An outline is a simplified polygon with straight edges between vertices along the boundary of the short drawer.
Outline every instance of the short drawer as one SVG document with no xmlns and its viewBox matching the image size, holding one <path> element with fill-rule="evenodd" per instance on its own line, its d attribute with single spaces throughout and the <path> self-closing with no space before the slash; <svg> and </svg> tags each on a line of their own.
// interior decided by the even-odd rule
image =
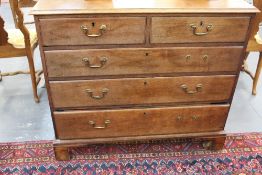
<svg viewBox="0 0 262 175">
<path fill-rule="evenodd" d="M 249 17 L 152 17 L 151 39 L 151 43 L 183 43 L 206 42 L 244 42 L 246 38 L 250 19 Z"/>
<path fill-rule="evenodd" d="M 115 105 L 116 106 L 140 104 L 149 104 L 168 103 L 187 102 L 216 101 L 226 101 L 230 98 L 235 81 L 235 76 L 231 75 L 227 75 L 223 76 L 195 76 L 173 77 L 142 78 L 137 78 L 90 80 L 68 81 L 50 81 L 50 87 L 54 108 L 74 107 L 107 106 Z"/>
<path fill-rule="evenodd" d="M 68 77 L 91 76 L 135 75 L 142 74 L 182 73 L 206 72 L 236 72 L 240 63 L 243 47 L 233 47 L 183 47 L 169 48 L 143 49 L 139 48 L 135 49 L 100 49 L 78 50 L 66 50 L 46 51 L 45 55 L 48 73 L 48 77 Z"/>
<path fill-rule="evenodd" d="M 44 46 L 63 45 L 81 45 L 114 44 L 141 44 L 145 42 L 145 17 L 106 17 L 104 18 L 68 18 L 46 19 L 40 19 L 40 24 L 43 44 Z"/>
<path fill-rule="evenodd" d="M 188 133 L 202 132 L 221 131 L 224 127 L 229 109 L 229 105 L 217 105 L 211 106 L 194 106 L 174 107 L 162 108 L 132 109 L 112 110 L 88 111 L 54 112 L 54 120 L 56 128 L 55 127 L 58 139 L 71 139 L 94 138 L 130 136 L 155 135 L 167 134 Z"/>
</svg>

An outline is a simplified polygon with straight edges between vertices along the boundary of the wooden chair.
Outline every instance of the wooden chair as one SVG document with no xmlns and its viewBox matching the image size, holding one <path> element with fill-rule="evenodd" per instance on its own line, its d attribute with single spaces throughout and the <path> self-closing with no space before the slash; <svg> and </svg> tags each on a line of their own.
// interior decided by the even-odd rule
<svg viewBox="0 0 262 175">
<path fill-rule="evenodd" d="M 18 0 L 19 5 L 20 9 L 26 7 L 24 8 L 29 7 L 33 7 L 37 2 L 37 0 Z M 9 0 L 11 10 L 14 22 L 15 23 L 15 27 L 18 28 L 18 22 L 16 18 L 17 16 L 15 11 L 14 4 L 13 5 L 14 0 Z M 34 21 L 25 21 L 22 23 L 26 25 L 29 24 L 34 24 Z"/>
<path fill-rule="evenodd" d="M 33 57 L 33 52 L 35 48 L 36 48 L 38 44 L 37 37 L 35 30 L 31 30 L 26 27 L 24 23 L 24 17 L 22 12 L 20 8 L 19 9 L 20 5 L 24 7 L 26 6 L 26 2 L 30 2 L 27 4 L 31 5 L 35 3 L 33 3 L 28 1 L 10 0 L 10 6 L 11 6 L 15 22 L 18 29 L 5 30 L 4 27 L 4 21 L 0 16 L 0 58 L 7 58 L 27 56 L 30 72 L 33 90 L 33 91 L 35 102 L 39 102 L 39 98 L 37 92 L 37 84 L 38 84 L 40 80 L 40 76 L 41 70 L 37 75 L 39 76 L 36 76 Z M 13 75 L 21 73 L 26 73 L 22 71 L 18 71 L 10 74 L 14 74 Z"/>
<path fill-rule="evenodd" d="M 257 14 L 254 20 L 253 27 L 252 25 L 251 33 L 246 51 L 246 56 L 244 61 L 243 68 L 242 70 L 246 72 L 253 80 L 253 84 L 252 93 L 254 95 L 256 95 L 256 89 L 259 78 L 261 72 L 262 66 L 262 38 L 260 38 L 258 34 L 259 28 L 259 23 L 262 22 L 262 13 L 258 13 L 260 14 Z M 250 52 L 259 52 L 259 59 L 255 75 L 252 74 L 248 69 L 246 60 Z M 254 6 L 256 6 L 261 12 L 262 10 L 262 1 L 260 0 L 253 0 Z"/>
</svg>

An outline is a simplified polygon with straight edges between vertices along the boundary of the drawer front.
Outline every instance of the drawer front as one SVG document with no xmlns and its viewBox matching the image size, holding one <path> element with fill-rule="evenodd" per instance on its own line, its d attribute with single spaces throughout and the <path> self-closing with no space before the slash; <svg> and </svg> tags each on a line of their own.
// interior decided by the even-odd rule
<svg viewBox="0 0 262 175">
<path fill-rule="evenodd" d="M 131 136 L 154 135 L 168 134 L 185 133 L 220 131 L 224 128 L 229 109 L 229 105 L 213 106 L 197 106 L 175 107 L 162 108 L 140 109 L 110 110 L 92 111 L 70 112 L 54 112 L 54 117 L 57 135 L 58 139 L 75 139 L 88 138 L 111 137 Z"/>
<path fill-rule="evenodd" d="M 96 49 L 90 50 L 46 51 L 45 55 L 48 73 L 48 77 L 71 77 L 88 76 L 123 75 L 148 74 L 166 73 L 213 72 L 236 72 L 239 64 L 243 47 L 195 47 L 187 48 L 183 47 L 179 48 L 136 49 Z"/>
<path fill-rule="evenodd" d="M 43 45 L 47 46 L 58 45 L 85 45 L 108 44 L 141 44 L 145 42 L 145 17 L 115 17 L 109 18 L 75 18 L 41 19 L 40 22 L 43 44 Z"/>
<path fill-rule="evenodd" d="M 247 33 L 250 19 L 249 17 L 152 17 L 151 42 L 152 43 L 180 43 L 203 42 L 244 42 L 246 38 Z"/>
<path fill-rule="evenodd" d="M 112 79 L 96 80 L 68 81 L 61 82 L 59 81 L 50 81 L 50 87 L 54 108 L 73 107 L 100 106 L 122 105 L 145 104 L 171 103 L 182 102 L 220 101 L 226 101 L 230 98 L 236 77 L 232 75 L 227 76 L 196 76 L 174 77 L 143 78 Z"/>
</svg>

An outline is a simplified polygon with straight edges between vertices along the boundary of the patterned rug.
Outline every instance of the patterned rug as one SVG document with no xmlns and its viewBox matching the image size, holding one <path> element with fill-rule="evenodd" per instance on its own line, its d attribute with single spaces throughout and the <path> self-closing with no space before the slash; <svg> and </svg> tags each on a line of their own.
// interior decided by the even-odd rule
<svg viewBox="0 0 262 175">
<path fill-rule="evenodd" d="M 79 148 L 70 150 L 72 157 L 72 161 L 57 161 L 55 160 L 51 141 L 28 142 L 20 143 L 8 143 L 0 144 L 0 175 L 7 175 L 12 174 L 17 175 L 78 175 L 82 174 L 93 175 L 99 174 L 104 175 L 116 175 L 120 174 L 129 175 L 161 174 L 165 175 L 184 174 L 197 174 L 201 175 L 206 174 L 239 174 L 243 175 L 248 174 L 262 174 L 262 133 L 251 133 L 246 135 L 237 134 L 228 136 L 225 145 L 225 149 L 218 151 L 212 151 L 204 150 L 199 142 L 194 142 L 182 140 L 151 141 L 150 143 L 122 144 L 113 145 L 93 145 L 83 148 Z"/>
</svg>

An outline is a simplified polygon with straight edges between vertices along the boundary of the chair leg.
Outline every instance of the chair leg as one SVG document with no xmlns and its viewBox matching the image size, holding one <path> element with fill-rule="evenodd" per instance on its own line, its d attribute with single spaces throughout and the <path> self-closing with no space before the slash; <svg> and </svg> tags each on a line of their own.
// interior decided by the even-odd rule
<svg viewBox="0 0 262 175">
<path fill-rule="evenodd" d="M 29 66 L 31 78 L 33 91 L 34 97 L 35 102 L 38 103 L 39 103 L 39 98 L 37 92 L 37 82 L 35 73 L 35 69 L 34 64 L 33 55 L 32 51 L 28 51 L 27 54 Z"/>
<path fill-rule="evenodd" d="M 255 95 L 256 95 L 256 89 L 259 77 L 261 72 L 262 66 L 262 52 L 259 53 L 259 58 L 256 71 L 254 78 L 253 85 L 252 94 Z"/>
<path fill-rule="evenodd" d="M 244 58 L 241 71 L 245 71 L 247 68 L 247 63 L 246 62 L 250 52 L 245 52 L 245 58 Z"/>
</svg>

